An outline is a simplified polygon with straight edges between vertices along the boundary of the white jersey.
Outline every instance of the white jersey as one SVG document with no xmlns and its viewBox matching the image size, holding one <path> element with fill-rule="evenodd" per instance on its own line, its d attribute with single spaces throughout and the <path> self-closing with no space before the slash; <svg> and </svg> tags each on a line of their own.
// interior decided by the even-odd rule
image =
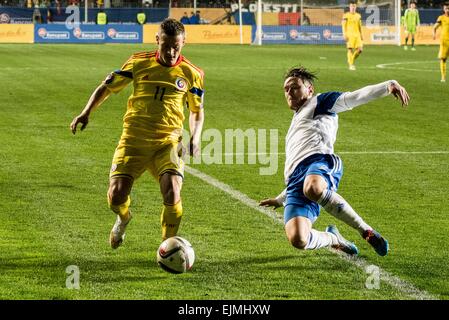
<svg viewBox="0 0 449 320">
<path fill-rule="evenodd" d="M 389 94 L 388 85 L 395 80 L 390 80 L 379 84 L 368 86 L 353 92 L 332 92 L 322 93 L 312 97 L 301 107 L 294 114 L 290 127 L 286 136 L 286 158 L 284 174 L 286 184 L 298 164 L 307 157 L 313 154 L 334 154 L 334 145 L 338 129 L 338 113 L 348 110 Z"/>
</svg>

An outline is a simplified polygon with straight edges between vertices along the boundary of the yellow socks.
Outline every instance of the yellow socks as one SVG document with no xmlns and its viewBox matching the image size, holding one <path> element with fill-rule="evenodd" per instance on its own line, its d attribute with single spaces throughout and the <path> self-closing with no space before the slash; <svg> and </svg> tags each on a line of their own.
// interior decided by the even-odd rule
<svg viewBox="0 0 449 320">
<path fill-rule="evenodd" d="M 446 61 L 441 60 L 440 62 L 441 78 L 443 80 L 447 79 L 446 78 Z"/>
<path fill-rule="evenodd" d="M 123 220 L 127 220 L 129 217 L 129 210 L 130 202 L 130 198 L 128 195 L 128 198 L 126 202 L 120 205 L 113 205 L 108 196 L 108 201 L 110 209 L 115 213 L 120 216 L 121 219 Z"/>
<path fill-rule="evenodd" d="M 166 205 L 165 203 L 161 214 L 161 218 L 162 238 L 164 240 L 170 237 L 176 236 L 180 223 L 183 211 L 182 210 L 182 202 L 180 201 L 173 205 Z"/>
<path fill-rule="evenodd" d="M 347 54 L 347 60 L 349 65 L 353 65 L 354 63 L 354 54 L 350 51 L 348 49 Z"/>
<path fill-rule="evenodd" d="M 180 223 L 182 215 L 182 202 L 180 201 L 173 205 L 164 205 L 161 215 L 162 239 L 164 240 L 170 237 L 176 236 Z M 108 197 L 109 206 L 111 210 L 115 213 L 120 216 L 121 219 L 125 221 L 129 219 L 129 214 L 130 198 L 129 195 L 126 202 L 120 205 L 112 205 Z"/>
</svg>

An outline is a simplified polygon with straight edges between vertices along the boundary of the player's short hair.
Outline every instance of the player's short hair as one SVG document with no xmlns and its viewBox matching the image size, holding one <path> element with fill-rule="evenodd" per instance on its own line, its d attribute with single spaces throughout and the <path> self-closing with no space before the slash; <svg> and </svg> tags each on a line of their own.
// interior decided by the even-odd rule
<svg viewBox="0 0 449 320">
<path fill-rule="evenodd" d="M 413 4 L 417 5 L 417 2 L 416 1 L 412 1 L 411 0 L 410 5 Z"/>
<path fill-rule="evenodd" d="M 354 5 L 358 4 L 357 3 L 356 1 L 349 1 L 349 5 L 353 4 Z"/>
<path fill-rule="evenodd" d="M 289 70 L 285 75 L 285 76 L 284 80 L 289 79 L 287 78 L 293 77 L 301 79 L 304 83 L 306 81 L 309 82 L 312 86 L 317 77 L 317 76 L 315 72 L 308 71 L 305 67 L 301 66 L 297 66 L 299 67 L 294 67 Z"/>
<path fill-rule="evenodd" d="M 185 35 L 185 29 L 183 24 L 179 21 L 175 19 L 171 18 L 167 18 L 161 23 L 160 27 L 162 32 L 166 34 L 168 36 L 172 36 Z"/>
</svg>

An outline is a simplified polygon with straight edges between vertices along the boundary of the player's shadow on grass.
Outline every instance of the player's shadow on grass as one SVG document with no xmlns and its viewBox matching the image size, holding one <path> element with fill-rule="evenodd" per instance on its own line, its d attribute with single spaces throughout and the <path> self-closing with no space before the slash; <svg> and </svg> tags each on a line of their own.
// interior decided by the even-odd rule
<svg viewBox="0 0 449 320">
<path fill-rule="evenodd" d="M 88 278 L 101 278 L 101 281 L 114 282 L 119 282 L 127 280 L 131 281 L 154 280 L 160 278 L 161 271 L 157 265 L 156 261 L 152 262 L 151 259 L 135 258 L 123 260 L 116 260 L 113 258 L 104 258 L 100 260 L 94 260 L 77 258 L 71 259 L 59 259 L 55 256 L 49 257 L 34 257 L 17 256 L 9 258 L 3 259 L 0 265 L 2 272 L 10 272 L 22 277 L 29 277 L 36 278 L 40 273 L 50 278 L 55 277 L 67 278 L 66 268 L 70 266 L 75 266 L 79 268 L 80 276 Z"/>
<path fill-rule="evenodd" d="M 216 260 L 209 261 L 205 263 L 208 267 L 222 266 L 223 268 L 240 269 L 244 268 L 246 269 L 254 267 L 257 268 L 257 267 L 270 268 L 276 269 L 284 263 L 292 263 L 288 261 L 294 260 L 298 258 L 298 256 L 292 255 L 286 255 L 282 256 L 269 256 L 259 257 L 249 256 L 233 259 L 234 258 L 229 258 L 224 261 L 220 257 Z"/>
<path fill-rule="evenodd" d="M 225 263 L 221 260 L 206 263 L 211 267 L 221 269 L 226 269 L 235 270 L 244 268 L 248 270 L 262 268 L 265 270 L 281 271 L 279 270 L 290 271 L 296 271 L 300 270 L 307 271 L 318 271 L 322 272 L 331 271 L 340 271 L 345 269 L 346 265 L 348 270 L 352 266 L 346 263 L 342 260 L 337 260 L 338 263 L 331 263 L 327 260 L 331 258 L 326 255 L 330 254 L 325 252 L 319 253 L 303 252 L 299 252 L 295 255 L 274 256 L 256 257 L 245 257 L 234 259 L 227 259 Z"/>
</svg>

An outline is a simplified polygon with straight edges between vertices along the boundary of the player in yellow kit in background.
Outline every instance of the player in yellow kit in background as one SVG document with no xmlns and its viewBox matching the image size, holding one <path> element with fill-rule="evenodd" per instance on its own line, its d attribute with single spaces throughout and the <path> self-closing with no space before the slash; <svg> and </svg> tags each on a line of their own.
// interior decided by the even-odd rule
<svg viewBox="0 0 449 320">
<path fill-rule="evenodd" d="M 78 124 L 82 124 L 81 131 L 87 126 L 91 112 L 100 105 L 113 93 L 119 92 L 129 84 L 133 82 L 133 92 L 128 101 L 121 138 L 113 157 L 108 194 L 108 202 L 112 211 L 118 215 L 110 234 L 110 246 L 115 249 L 123 242 L 126 227 L 132 217 L 129 210 L 130 202 L 130 193 L 134 182 L 144 171 L 148 171 L 159 181 L 163 202 L 163 207 L 161 216 L 162 240 L 177 235 L 182 214 L 181 191 L 184 168 L 182 157 L 184 148 L 181 144 L 185 104 L 190 109 L 189 124 L 191 137 L 188 147 L 189 155 L 199 155 L 200 138 L 204 120 L 203 101 L 203 72 L 182 56 L 181 52 L 185 42 L 185 27 L 176 19 L 166 19 L 161 24 L 156 39 L 158 47 L 157 51 L 133 54 L 120 69 L 111 73 L 93 93 L 81 114 L 74 118 L 70 126 L 74 135 Z"/>
<path fill-rule="evenodd" d="M 361 27 L 361 15 L 358 13 L 356 11 L 357 6 L 355 2 L 351 1 L 349 5 L 349 11 L 343 15 L 342 26 L 343 35 L 346 42 L 347 48 L 347 59 L 350 70 L 356 70 L 354 63 L 358 56 L 362 53 L 363 49 L 363 39 Z"/>
<path fill-rule="evenodd" d="M 449 5 L 447 2 L 443 7 L 444 14 L 439 16 L 434 26 L 433 31 L 433 39 L 436 39 L 436 31 L 440 26 L 442 30 L 440 36 L 440 47 L 439 54 L 441 75 L 441 82 L 446 82 L 446 61 L 449 55 Z"/>
</svg>

